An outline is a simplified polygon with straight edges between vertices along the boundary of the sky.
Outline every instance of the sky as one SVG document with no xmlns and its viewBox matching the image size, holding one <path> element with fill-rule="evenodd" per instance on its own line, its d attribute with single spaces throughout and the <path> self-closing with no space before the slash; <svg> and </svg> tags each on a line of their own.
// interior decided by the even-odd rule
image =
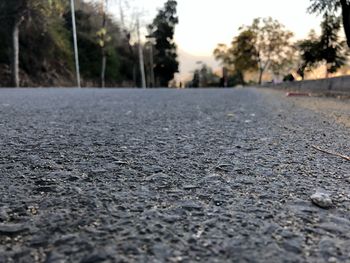
<svg viewBox="0 0 350 263">
<path fill-rule="evenodd" d="M 189 73 L 195 69 L 196 65 L 196 61 L 203 61 L 215 69 L 220 65 L 212 58 L 212 53 L 218 43 L 224 43 L 229 44 L 233 38 L 238 32 L 238 28 L 243 25 L 250 25 L 255 17 L 271 17 L 284 24 L 287 29 L 295 33 L 295 39 L 301 39 L 306 37 L 311 29 L 315 29 L 318 33 L 321 18 L 307 13 L 307 8 L 310 2 L 307 0 L 295 0 L 291 1 L 281 0 L 178 0 L 178 11 L 179 23 L 176 28 L 175 39 L 178 46 L 180 66 L 180 77 L 185 78 L 189 77 Z M 130 9 L 136 10 L 142 14 L 142 23 L 146 24 L 150 23 L 157 13 L 157 10 L 163 6 L 166 0 L 128 0 Z M 119 16 L 119 7 L 115 4 L 111 4 L 110 8 L 111 12 Z"/>
</svg>

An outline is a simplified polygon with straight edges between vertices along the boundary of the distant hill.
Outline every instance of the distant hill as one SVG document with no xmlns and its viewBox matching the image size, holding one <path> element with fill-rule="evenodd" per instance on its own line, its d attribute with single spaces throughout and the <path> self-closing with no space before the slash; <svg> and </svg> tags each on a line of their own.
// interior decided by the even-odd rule
<svg viewBox="0 0 350 263">
<path fill-rule="evenodd" d="M 198 68 L 197 62 L 200 61 L 206 64 L 211 67 L 215 71 L 219 69 L 220 67 L 219 63 L 215 60 L 213 56 L 199 56 L 188 53 L 185 51 L 179 48 L 178 50 L 178 54 L 180 63 L 180 72 L 178 75 L 177 79 L 183 81 L 184 81 L 188 80 L 192 78 L 193 71 L 197 68 Z"/>
</svg>

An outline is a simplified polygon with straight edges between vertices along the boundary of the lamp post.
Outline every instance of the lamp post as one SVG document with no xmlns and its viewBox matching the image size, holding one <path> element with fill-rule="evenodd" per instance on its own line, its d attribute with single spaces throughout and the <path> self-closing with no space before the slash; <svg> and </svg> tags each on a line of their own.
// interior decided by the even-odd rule
<svg viewBox="0 0 350 263">
<path fill-rule="evenodd" d="M 146 89 L 146 79 L 145 74 L 144 63 L 143 50 L 141 42 L 140 29 L 139 19 L 137 19 L 137 28 L 138 42 L 139 60 L 141 76 L 141 84 L 142 88 Z"/>
<path fill-rule="evenodd" d="M 75 9 L 74 0 L 71 0 L 71 9 L 72 19 L 73 37 L 74 47 L 75 59 L 76 71 L 76 75 L 77 87 L 80 88 L 81 88 L 80 76 L 79 57 L 78 51 L 77 36 L 76 24 L 75 13 Z"/>
</svg>

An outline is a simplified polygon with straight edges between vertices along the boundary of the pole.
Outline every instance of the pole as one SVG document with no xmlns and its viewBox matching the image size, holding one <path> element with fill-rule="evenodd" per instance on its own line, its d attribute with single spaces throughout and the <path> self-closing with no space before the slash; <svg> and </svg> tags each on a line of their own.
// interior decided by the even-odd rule
<svg viewBox="0 0 350 263">
<path fill-rule="evenodd" d="M 149 56 L 150 54 L 150 59 L 149 57 L 150 63 L 150 87 L 155 87 L 155 83 L 154 66 L 154 52 L 153 47 L 155 38 L 152 34 L 152 30 L 149 26 L 148 29 L 148 36 L 145 37 L 148 39 L 149 39 L 150 51 Z"/>
<path fill-rule="evenodd" d="M 138 42 L 139 56 L 140 70 L 141 74 L 142 88 L 146 88 L 145 70 L 144 66 L 144 62 L 143 51 L 141 43 L 140 30 L 139 19 L 137 19 L 137 28 Z"/>
<path fill-rule="evenodd" d="M 154 68 L 153 50 L 153 44 L 154 43 L 150 42 L 150 64 L 151 70 L 150 68 L 151 80 L 151 85 L 149 86 L 154 87 L 155 87 L 155 83 Z"/>
<path fill-rule="evenodd" d="M 12 49 L 12 53 L 11 70 L 12 86 L 17 88 L 20 86 L 19 71 L 19 22 L 15 22 L 12 34 L 12 38 L 13 44 L 12 42 L 13 47 Z"/>
<path fill-rule="evenodd" d="M 81 88 L 80 76 L 79 59 L 78 49 L 77 38 L 76 22 L 75 15 L 75 9 L 74 0 L 71 0 L 71 6 L 72 20 L 73 34 L 74 50 L 75 56 L 76 74 L 77 87 L 80 88 Z"/>
<path fill-rule="evenodd" d="M 102 17 L 103 15 L 102 22 L 102 29 L 106 31 L 101 35 L 103 44 L 101 52 L 102 53 L 102 57 L 101 76 L 101 88 L 105 88 L 105 84 L 106 66 L 107 61 L 106 50 L 105 46 L 106 44 L 107 24 L 106 11 L 107 13 L 108 4 L 108 0 L 102 0 L 102 13 L 103 11 Z"/>
</svg>

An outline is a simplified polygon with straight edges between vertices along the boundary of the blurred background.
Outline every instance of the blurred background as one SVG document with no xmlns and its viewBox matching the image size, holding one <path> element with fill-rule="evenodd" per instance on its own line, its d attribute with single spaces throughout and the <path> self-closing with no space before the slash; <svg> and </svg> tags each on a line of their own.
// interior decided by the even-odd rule
<svg viewBox="0 0 350 263">
<path fill-rule="evenodd" d="M 165 87 L 230 87 L 323 78 L 345 75 L 349 73 L 347 38 L 350 26 L 350 9 L 347 0 L 328 1 L 324 0 L 297 0 L 290 2 L 275 0 L 248 0 L 244 1 L 220 0 L 87 0 L 13 0 L 0 2 L 0 86 L 5 87 Z"/>
</svg>

